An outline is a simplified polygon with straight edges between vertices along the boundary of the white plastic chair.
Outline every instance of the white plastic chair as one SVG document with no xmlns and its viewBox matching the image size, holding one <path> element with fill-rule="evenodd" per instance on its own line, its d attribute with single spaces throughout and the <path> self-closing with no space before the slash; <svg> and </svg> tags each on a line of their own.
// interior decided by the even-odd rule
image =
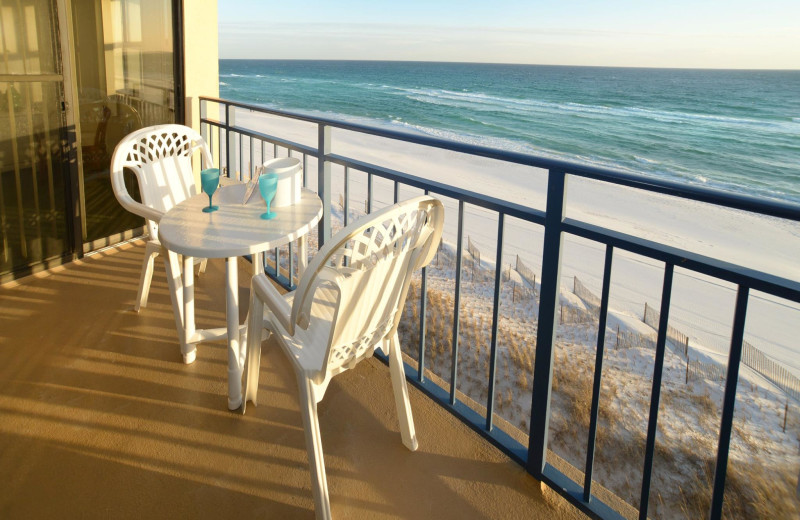
<svg viewBox="0 0 800 520">
<path fill-rule="evenodd" d="M 205 167 L 211 167 L 213 161 L 209 150 L 202 136 L 191 128 L 176 124 L 165 124 L 140 129 L 128 135 L 119 142 L 112 157 L 110 175 L 114 194 L 122 206 L 129 211 L 146 219 L 149 233 L 136 302 L 134 308 L 137 312 L 146 306 L 153 272 L 154 259 L 161 251 L 161 245 L 158 240 L 158 222 L 167 211 L 184 200 L 198 193 L 192 167 L 192 157 L 196 150 L 201 152 Z M 138 202 L 131 197 L 125 185 L 123 172 L 126 168 L 132 171 L 137 179 L 142 201 Z M 200 263 L 200 272 L 205 271 L 206 259 L 196 259 L 196 263 Z"/>
<path fill-rule="evenodd" d="M 441 201 L 427 196 L 420 196 L 373 213 L 349 225 L 332 238 L 312 260 L 294 292 L 281 296 L 263 273 L 252 278 L 252 306 L 249 319 L 243 412 L 248 398 L 256 405 L 261 347 L 262 327 L 271 331 L 294 366 L 298 382 L 301 413 L 303 418 L 317 518 L 329 519 L 331 515 L 317 412 L 317 408 L 332 377 L 355 366 L 360 361 L 371 356 L 378 346 L 389 356 L 392 382 L 403 444 L 413 451 L 418 448 L 410 406 L 397 330 L 413 272 L 427 265 L 434 256 L 442 234 L 444 211 Z"/>
</svg>

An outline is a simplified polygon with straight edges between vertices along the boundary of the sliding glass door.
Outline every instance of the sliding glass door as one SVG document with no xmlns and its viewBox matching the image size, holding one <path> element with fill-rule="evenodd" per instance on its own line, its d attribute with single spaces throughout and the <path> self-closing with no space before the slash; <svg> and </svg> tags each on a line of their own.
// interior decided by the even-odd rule
<svg viewBox="0 0 800 520">
<path fill-rule="evenodd" d="M 118 142 L 128 133 L 146 126 L 176 122 L 175 76 L 175 41 L 173 29 L 173 2 L 169 0 L 71 0 L 76 78 L 79 103 L 82 172 L 80 180 L 84 249 L 88 250 L 141 233 L 143 220 L 125 211 L 114 198 L 109 179 L 109 168 L 112 154 Z M 131 177 L 128 182 L 131 193 L 137 191 Z"/>
<path fill-rule="evenodd" d="M 117 143 L 127 134 L 142 127 L 182 120 L 182 97 L 178 94 L 182 78 L 180 32 L 181 0 L 0 0 L 0 283 L 78 256 L 82 253 L 142 233 L 144 220 L 124 211 L 113 196 L 109 176 L 110 161 Z M 130 192 L 136 196 L 137 190 L 132 175 L 128 180 Z"/>
<path fill-rule="evenodd" d="M 0 0 L 0 281 L 54 261 L 59 261 L 73 250 L 65 195 L 69 182 L 67 128 L 61 54 L 58 39 L 58 17 L 55 3 L 50 0 Z"/>
</svg>

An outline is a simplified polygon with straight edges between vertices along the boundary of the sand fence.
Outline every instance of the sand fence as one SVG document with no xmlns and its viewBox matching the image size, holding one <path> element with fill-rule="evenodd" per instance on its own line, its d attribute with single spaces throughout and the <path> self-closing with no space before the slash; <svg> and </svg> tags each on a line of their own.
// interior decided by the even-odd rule
<svg viewBox="0 0 800 520">
<path fill-rule="evenodd" d="M 800 380 L 781 365 L 770 358 L 762 351 L 745 340 L 742 351 L 742 363 L 765 378 L 793 399 L 800 401 Z M 686 363 L 686 381 L 695 374 L 708 380 L 723 381 L 727 374 L 727 366 L 712 360 L 705 361 L 696 356 L 691 356 L 690 339 L 688 335 L 671 326 L 667 326 L 667 338 L 673 352 L 683 358 Z M 574 276 L 573 292 L 586 304 L 587 310 L 562 306 L 562 323 L 583 323 L 599 317 L 600 298 L 589 290 L 578 278 Z M 623 348 L 637 347 L 656 348 L 656 337 L 618 329 L 616 346 Z M 660 313 L 651 306 L 645 303 L 642 321 L 657 331 L 659 326 Z"/>
</svg>

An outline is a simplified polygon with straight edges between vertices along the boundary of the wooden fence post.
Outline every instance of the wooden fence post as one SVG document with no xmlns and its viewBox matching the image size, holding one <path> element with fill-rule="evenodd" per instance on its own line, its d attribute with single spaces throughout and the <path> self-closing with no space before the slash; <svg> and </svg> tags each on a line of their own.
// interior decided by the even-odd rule
<svg viewBox="0 0 800 520">
<path fill-rule="evenodd" d="M 645 302 L 643 320 L 643 322 L 647 323 L 647 314 L 648 306 L 647 302 Z"/>
<path fill-rule="evenodd" d="M 688 384 L 689 374 L 689 359 L 687 354 L 686 361 L 686 369 L 685 384 Z"/>
<path fill-rule="evenodd" d="M 788 397 L 786 402 L 785 409 L 785 413 L 783 425 L 783 431 L 785 434 L 786 430 L 788 413 Z"/>
</svg>

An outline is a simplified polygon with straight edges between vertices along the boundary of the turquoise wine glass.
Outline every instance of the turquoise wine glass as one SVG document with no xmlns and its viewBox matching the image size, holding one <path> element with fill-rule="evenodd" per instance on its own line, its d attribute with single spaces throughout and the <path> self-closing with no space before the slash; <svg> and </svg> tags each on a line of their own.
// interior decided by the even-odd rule
<svg viewBox="0 0 800 520">
<path fill-rule="evenodd" d="M 268 220 L 272 219 L 276 217 L 276 213 L 270 211 L 270 205 L 272 200 L 275 196 L 277 191 L 278 178 L 279 178 L 278 174 L 272 173 L 263 174 L 258 178 L 259 189 L 261 194 L 267 205 L 267 212 L 260 215 L 261 219 Z"/>
<path fill-rule="evenodd" d="M 201 183 L 202 191 L 208 195 L 209 199 L 209 206 L 204 208 L 203 207 L 203 212 L 210 213 L 218 210 L 219 206 L 212 205 L 212 197 L 216 190 L 219 184 L 220 170 L 216 168 L 209 169 L 201 170 Z"/>
</svg>

